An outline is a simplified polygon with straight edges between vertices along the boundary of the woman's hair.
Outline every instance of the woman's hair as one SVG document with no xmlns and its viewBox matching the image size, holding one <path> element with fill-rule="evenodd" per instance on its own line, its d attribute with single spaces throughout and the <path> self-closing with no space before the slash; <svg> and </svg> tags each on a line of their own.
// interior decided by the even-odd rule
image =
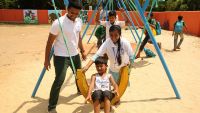
<svg viewBox="0 0 200 113">
<path fill-rule="evenodd" d="M 120 41 L 121 43 L 120 39 L 120 37 L 117 42 L 118 45 L 117 54 L 116 54 L 118 65 L 121 65 L 122 61 L 121 60 L 121 54 L 120 56 L 121 52 L 120 53 L 121 45 Z M 121 27 L 118 25 L 112 25 L 109 30 L 109 32 L 112 32 L 117 30 L 120 36 L 121 36 Z"/>
<path fill-rule="evenodd" d="M 69 0 L 69 2 L 68 9 L 72 7 L 80 10 L 82 9 L 82 3 L 78 0 Z"/>
<path fill-rule="evenodd" d="M 103 64 L 107 65 L 107 59 L 101 56 L 97 57 L 97 58 L 94 63 L 96 64 L 94 65 Z"/>
</svg>

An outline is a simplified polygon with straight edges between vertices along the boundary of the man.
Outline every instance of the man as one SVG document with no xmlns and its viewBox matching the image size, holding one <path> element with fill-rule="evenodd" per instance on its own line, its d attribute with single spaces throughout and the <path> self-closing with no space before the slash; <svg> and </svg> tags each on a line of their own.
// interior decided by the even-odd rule
<svg viewBox="0 0 200 113">
<path fill-rule="evenodd" d="M 52 46 L 54 43 L 54 58 L 55 74 L 56 76 L 51 89 L 49 102 L 48 109 L 49 112 L 56 112 L 56 107 L 61 87 L 64 81 L 66 74 L 67 68 L 70 66 L 73 71 L 75 71 L 78 69 L 81 69 L 81 60 L 79 55 L 78 48 L 79 48 L 83 59 L 86 59 L 86 56 L 84 48 L 82 42 L 81 34 L 82 22 L 80 18 L 77 18 L 81 9 L 82 8 L 81 3 L 74 1 L 73 2 L 69 2 L 68 9 L 67 7 L 68 13 L 58 19 L 54 21 L 51 27 L 46 47 L 45 60 L 44 65 L 47 70 L 49 70 L 51 66 L 49 57 Z M 63 32 L 67 39 L 66 46 L 59 25 L 59 21 L 60 21 L 62 29 Z M 72 64 L 70 61 L 70 56 L 71 56 L 75 66 L 75 70 L 72 69 Z M 80 93 L 79 89 L 77 85 L 77 80 L 76 83 L 78 93 Z M 69 49 L 69 54 L 67 51 L 67 46 Z"/>
</svg>

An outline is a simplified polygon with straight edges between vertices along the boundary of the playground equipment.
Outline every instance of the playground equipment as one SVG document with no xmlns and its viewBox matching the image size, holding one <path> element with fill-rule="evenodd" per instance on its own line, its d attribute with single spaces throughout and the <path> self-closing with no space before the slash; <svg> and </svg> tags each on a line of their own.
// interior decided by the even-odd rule
<svg viewBox="0 0 200 113">
<path fill-rule="evenodd" d="M 138 14 L 138 15 L 142 21 L 144 26 L 148 33 L 150 37 L 158 55 L 160 59 L 166 73 L 173 89 L 177 99 L 179 99 L 181 98 L 174 82 L 170 72 L 165 61 L 163 56 L 157 44 L 149 25 L 147 20 L 145 16 L 144 17 L 144 13 L 146 9 L 149 4 L 150 0 L 146 0 L 143 6 L 141 6 L 138 0 L 134 0 L 134 2 L 131 0 L 125 0 L 128 2 L 133 5 L 130 5 L 135 8 Z M 135 30 L 135 32 L 137 37 L 139 41 L 138 45 L 136 49 L 136 53 L 141 42 L 141 38 L 143 33 L 142 33 L 141 37 L 140 37 L 136 29 L 135 28 L 135 26 L 128 11 L 125 4 L 123 0 L 116 0 L 117 3 L 120 8 L 122 5 L 125 10 L 128 17 L 131 22 L 132 26 Z M 99 0 L 97 6 L 93 12 L 92 17 L 88 23 L 84 32 L 82 36 L 82 40 L 83 39 L 85 35 L 87 30 L 88 30 L 89 26 L 92 21 L 93 18 L 96 13 L 99 6 L 102 1 L 103 0 Z M 35 88 L 33 92 L 32 97 L 34 97 L 36 93 L 40 83 L 43 77 L 45 72 L 45 68 L 44 68 L 40 76 Z M 153 0 L 150 12 L 151 12 L 154 5 L 157 4 L 157 0 Z M 86 86 L 82 88 L 80 88 L 85 96 L 86 92 L 87 87 Z M 65 45 L 67 40 L 66 35 L 65 37 L 63 33 L 63 37 L 65 42 Z M 78 70 L 78 75 L 81 77 L 78 79 L 81 79 L 82 74 Z M 54 5 L 55 11 L 56 9 L 55 5 L 54 0 L 52 0 L 52 2 Z M 66 44 L 67 52 L 70 53 L 68 48 Z M 60 28 L 62 32 L 62 28 L 60 26 Z M 73 61 L 71 60 L 71 61 L 73 65 Z M 83 76 L 82 79 L 84 80 Z M 134 58 L 135 60 L 135 55 Z M 142 31 L 144 32 L 144 30 Z M 70 56 L 70 60 L 71 58 Z M 86 84 L 85 82 L 84 84 Z M 84 89 L 85 87 L 86 89 Z M 123 94 L 122 92 L 121 94 Z"/>
</svg>

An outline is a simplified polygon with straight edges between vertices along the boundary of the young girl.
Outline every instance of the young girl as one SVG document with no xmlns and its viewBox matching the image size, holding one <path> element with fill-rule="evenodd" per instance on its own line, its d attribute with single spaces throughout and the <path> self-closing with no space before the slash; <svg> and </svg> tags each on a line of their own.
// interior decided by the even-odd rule
<svg viewBox="0 0 200 113">
<path fill-rule="evenodd" d="M 87 71 L 89 68 L 93 63 L 96 59 L 97 57 L 102 56 L 106 53 L 110 62 L 109 73 L 111 73 L 115 81 L 115 82 L 119 84 L 119 72 L 121 68 L 122 67 L 131 64 L 133 64 L 133 57 L 134 57 L 132 48 L 130 44 L 126 39 L 121 37 L 121 27 L 118 25 L 112 25 L 109 30 L 110 39 L 109 37 L 102 45 L 97 52 L 89 62 L 83 69 L 83 71 Z"/>
<path fill-rule="evenodd" d="M 92 100 L 93 102 L 94 109 L 94 113 L 99 113 L 100 109 L 100 106 L 101 102 L 104 102 L 104 111 L 105 113 L 109 113 L 110 112 L 110 108 L 111 104 L 110 103 L 113 97 L 114 97 L 114 93 L 112 93 L 111 88 L 111 84 L 112 84 L 114 88 L 114 92 L 115 92 L 117 96 L 119 96 L 118 89 L 118 87 L 113 78 L 111 75 L 112 74 L 106 74 L 107 66 L 107 61 L 106 59 L 102 57 L 98 57 L 95 61 L 96 69 L 98 73 L 92 75 L 91 80 L 90 86 L 89 88 L 88 95 L 86 99 L 86 101 L 88 100 Z"/>
</svg>

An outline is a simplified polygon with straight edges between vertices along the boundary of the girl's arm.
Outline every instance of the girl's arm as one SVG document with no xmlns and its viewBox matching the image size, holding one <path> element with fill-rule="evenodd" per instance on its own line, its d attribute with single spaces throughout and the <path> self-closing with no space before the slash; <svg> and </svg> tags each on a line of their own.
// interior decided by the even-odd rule
<svg viewBox="0 0 200 113">
<path fill-rule="evenodd" d="M 94 62 L 95 61 L 91 60 L 87 63 L 87 65 L 82 68 L 83 72 L 86 72 Z"/>
<path fill-rule="evenodd" d="M 94 87 L 95 79 L 96 78 L 95 75 L 92 75 L 90 84 L 88 92 L 88 95 L 85 101 L 86 103 L 88 100 L 92 100 L 91 95 L 92 95 L 92 91 Z"/>
<path fill-rule="evenodd" d="M 114 80 L 112 76 L 112 74 L 109 79 L 110 79 L 110 81 L 112 84 L 114 88 L 114 91 L 118 97 L 119 95 L 118 86 Z"/>
</svg>

